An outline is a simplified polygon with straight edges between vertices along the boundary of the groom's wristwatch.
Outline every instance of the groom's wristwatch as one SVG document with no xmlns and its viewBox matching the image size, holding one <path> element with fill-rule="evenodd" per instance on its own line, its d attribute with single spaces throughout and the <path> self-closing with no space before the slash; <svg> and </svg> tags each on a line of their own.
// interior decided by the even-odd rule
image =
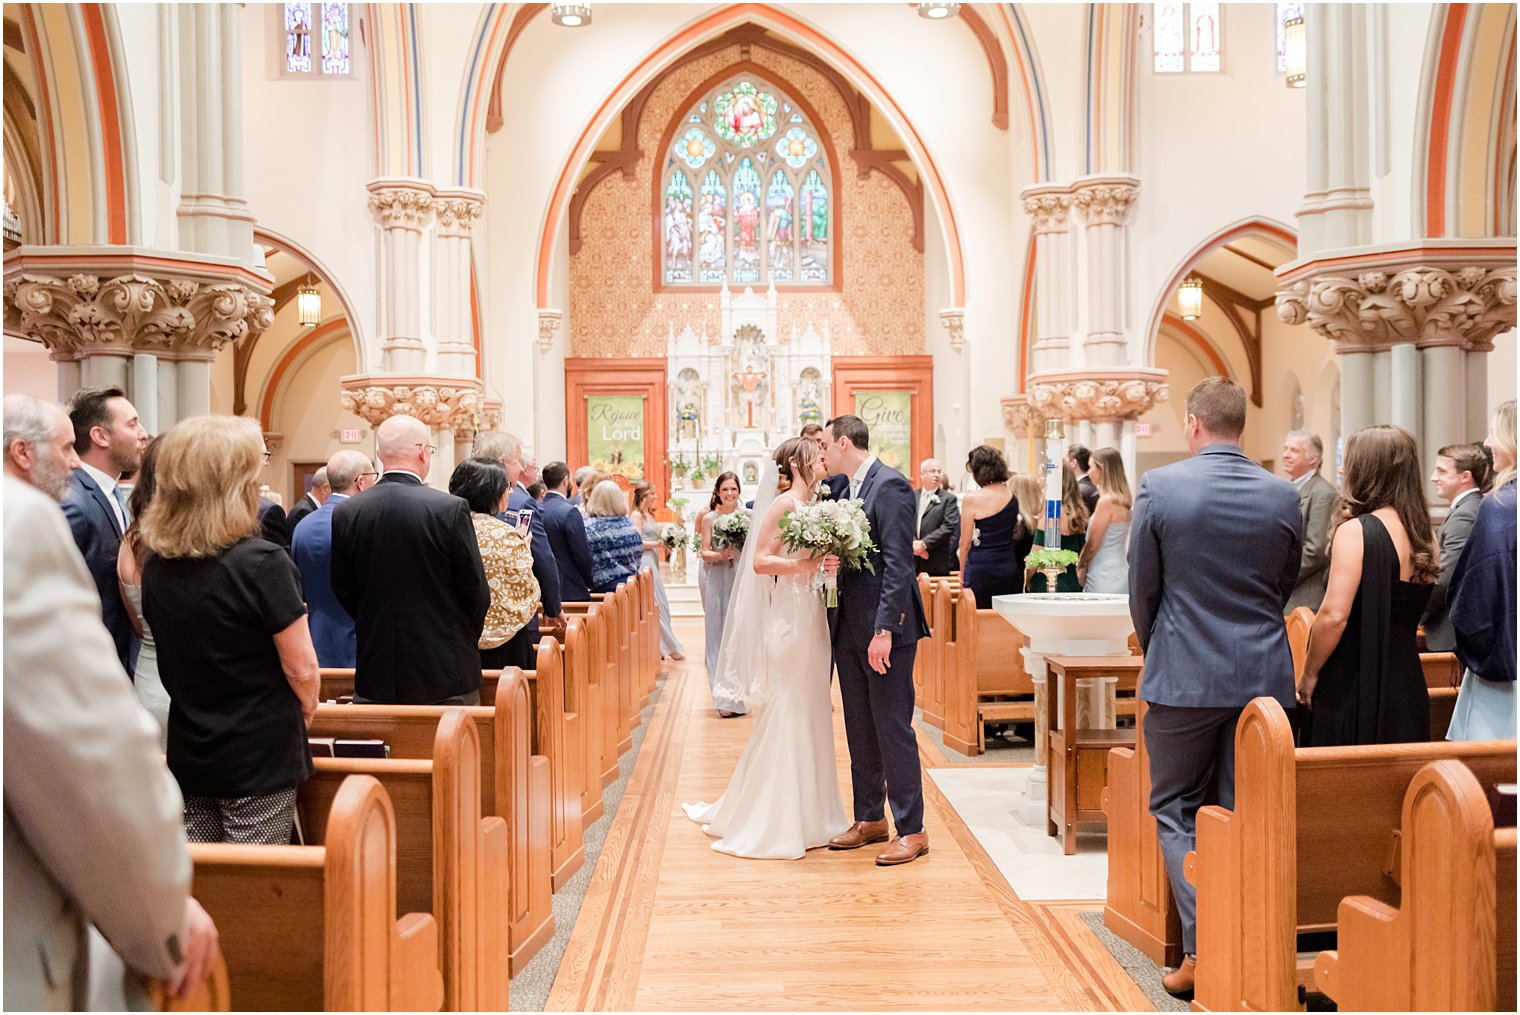
<svg viewBox="0 0 1520 1015">
<path fill-rule="evenodd" d="M 887 636 L 891 636 L 893 632 L 889 629 L 879 629 L 875 631 L 875 636 L 878 637 L 885 635 Z"/>
</svg>

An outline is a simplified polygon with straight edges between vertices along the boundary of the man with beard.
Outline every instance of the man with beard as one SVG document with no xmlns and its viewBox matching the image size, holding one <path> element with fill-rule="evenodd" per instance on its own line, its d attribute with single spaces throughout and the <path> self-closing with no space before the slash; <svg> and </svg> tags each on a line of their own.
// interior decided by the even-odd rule
<svg viewBox="0 0 1520 1015">
<path fill-rule="evenodd" d="M 71 473 L 81 465 L 74 448 L 75 433 L 70 418 L 60 407 L 23 394 L 7 395 L 4 401 L 4 468 L 6 473 L 35 487 L 56 501 L 62 501 L 69 492 Z"/>
<path fill-rule="evenodd" d="M 102 618 L 115 643 L 121 663 L 130 677 L 135 667 L 137 640 L 118 589 L 117 562 L 121 537 L 131 522 L 126 495 L 119 485 L 121 475 L 139 470 L 149 437 L 139 421 L 138 412 L 119 387 L 80 389 L 70 401 L 69 414 L 74 430 L 79 466 L 73 473 L 62 505 L 75 541 L 98 588 L 102 606 Z"/>
</svg>

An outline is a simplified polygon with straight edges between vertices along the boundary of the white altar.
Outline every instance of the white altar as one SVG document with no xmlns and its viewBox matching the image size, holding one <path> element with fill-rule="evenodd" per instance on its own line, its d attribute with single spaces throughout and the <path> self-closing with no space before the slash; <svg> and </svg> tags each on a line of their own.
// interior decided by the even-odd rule
<svg viewBox="0 0 1520 1015">
<path fill-rule="evenodd" d="M 831 366 L 830 336 L 826 321 L 821 334 L 811 321 L 800 327 L 794 320 L 784 331 L 778 320 L 776 289 L 758 293 L 749 287 L 736 296 L 725 285 L 720 296 L 720 333 L 715 340 L 705 331 L 671 321 L 667 352 L 670 416 L 668 441 L 673 497 L 688 521 L 705 505 L 715 477 L 728 470 L 739 476 L 743 501 L 750 500 L 769 456 L 783 439 L 797 434 L 807 421 L 825 422 L 829 415 Z"/>
</svg>

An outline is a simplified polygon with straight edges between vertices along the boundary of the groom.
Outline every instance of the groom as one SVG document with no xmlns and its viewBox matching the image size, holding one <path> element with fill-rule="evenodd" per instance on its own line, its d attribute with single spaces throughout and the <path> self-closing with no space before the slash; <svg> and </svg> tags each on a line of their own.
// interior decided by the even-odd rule
<svg viewBox="0 0 1520 1015">
<path fill-rule="evenodd" d="M 839 677 L 850 757 L 855 821 L 850 829 L 829 841 L 830 850 L 854 849 L 889 839 L 884 807 L 889 800 L 898 837 L 876 860 L 877 866 L 907 864 L 929 849 L 923 826 L 922 778 L 913 723 L 914 699 L 913 672 L 917 641 L 928 633 L 918 593 L 912 550 L 916 513 L 915 495 L 904 476 L 880 463 L 869 450 L 868 426 L 858 417 L 846 414 L 828 422 L 822 435 L 824 463 L 832 475 L 829 484 L 832 497 L 862 499 L 876 551 L 869 556 L 875 573 L 863 569 L 842 571 L 839 579 L 839 607 L 830 614 L 834 661 Z"/>
</svg>

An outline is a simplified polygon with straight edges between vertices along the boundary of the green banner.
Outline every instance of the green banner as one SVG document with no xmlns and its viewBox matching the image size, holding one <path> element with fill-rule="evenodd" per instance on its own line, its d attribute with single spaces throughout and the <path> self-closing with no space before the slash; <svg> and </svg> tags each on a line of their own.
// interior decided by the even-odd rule
<svg viewBox="0 0 1520 1015">
<path fill-rule="evenodd" d="M 644 479 L 645 439 L 645 398 L 640 395 L 587 395 L 586 400 L 587 424 L 587 443 L 589 463 L 596 469 L 635 480 Z"/>
<path fill-rule="evenodd" d="M 872 451 L 882 463 L 901 472 L 911 480 L 914 474 L 911 443 L 912 394 L 905 391 L 883 391 L 855 390 L 854 395 L 855 414 L 867 424 Z"/>
</svg>

